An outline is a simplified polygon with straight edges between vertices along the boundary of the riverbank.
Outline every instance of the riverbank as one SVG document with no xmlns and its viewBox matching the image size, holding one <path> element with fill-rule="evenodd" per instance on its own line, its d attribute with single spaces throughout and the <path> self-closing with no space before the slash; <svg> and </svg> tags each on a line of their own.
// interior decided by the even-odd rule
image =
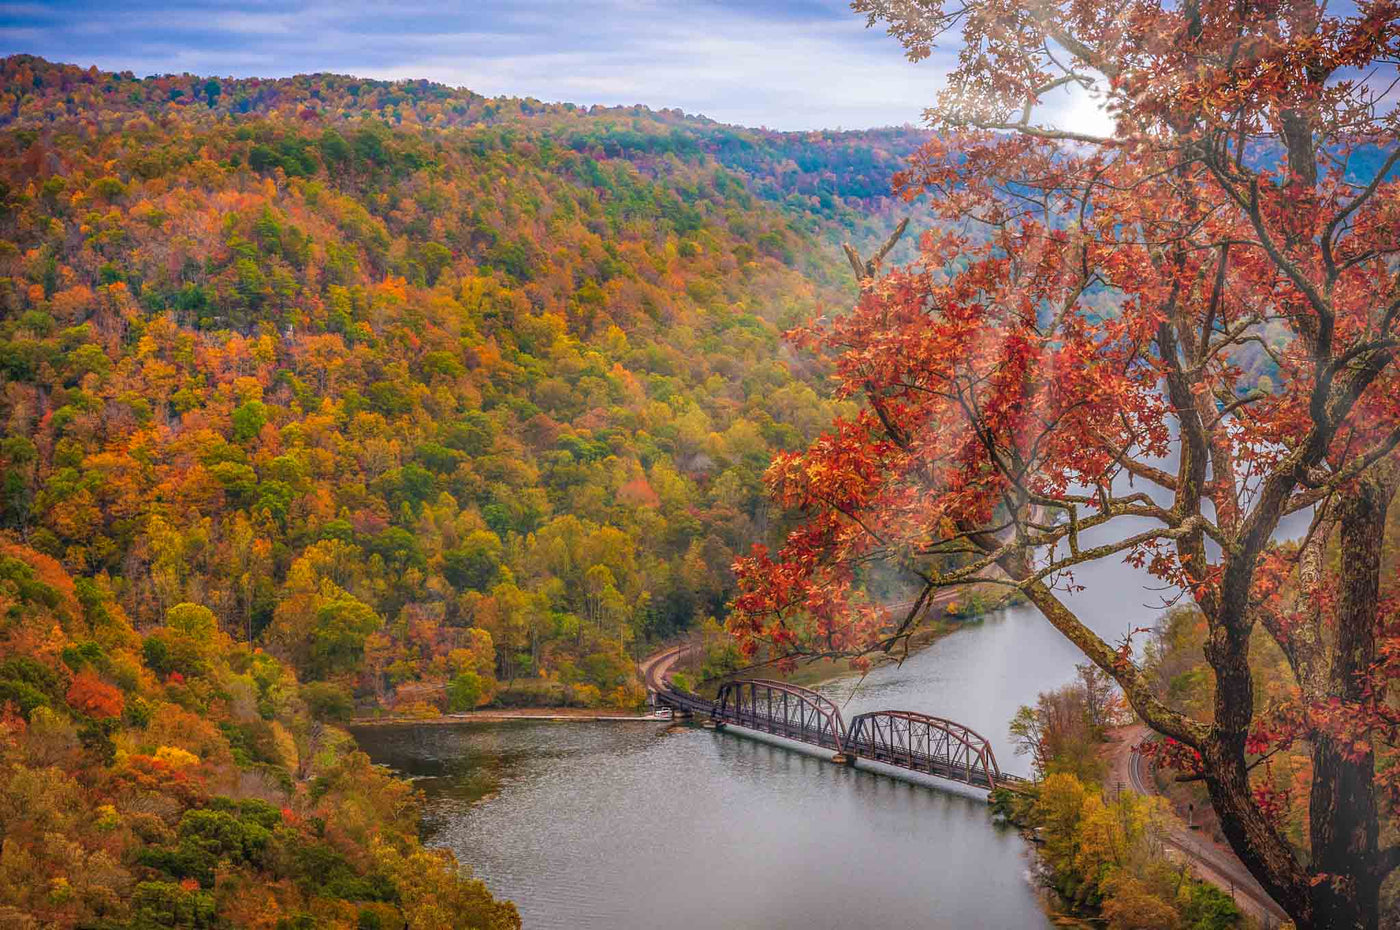
<svg viewBox="0 0 1400 930">
<path fill-rule="evenodd" d="M 353 718 L 348 725 L 354 727 L 401 725 L 436 725 L 525 721 L 587 722 L 664 721 L 668 719 L 651 715 L 639 715 L 632 711 L 583 708 L 561 708 L 541 707 L 474 711 L 421 717 L 409 715 L 390 715 Z"/>
<path fill-rule="evenodd" d="M 980 585 L 972 589 L 950 589 L 933 596 L 927 611 L 939 616 L 937 620 L 927 621 L 901 645 L 888 654 L 878 653 L 864 657 L 871 662 L 870 669 L 863 670 L 852 667 L 850 659 L 823 659 L 800 664 L 792 671 L 785 674 L 777 673 L 771 665 L 754 667 L 735 673 L 740 677 L 771 677 L 791 684 L 814 689 L 840 679 L 863 676 L 879 668 L 898 665 L 953 633 L 981 624 L 989 613 L 1024 602 L 1017 593 L 1005 594 L 1006 589 Z M 674 670 L 694 671 L 680 668 L 685 663 L 683 658 L 675 664 Z"/>
<path fill-rule="evenodd" d="M 937 930 L 985 927 L 1049 930 L 1038 896 L 1025 879 L 1024 844 L 1018 834 L 990 822 L 984 801 L 966 792 L 940 791 L 767 742 L 691 726 L 523 722 L 474 726 L 379 726 L 355 730 L 370 758 L 409 778 L 425 798 L 424 834 L 429 845 L 450 848 L 494 893 L 518 901 L 525 927 L 553 930 L 597 930 L 663 924 L 670 930 L 710 930 L 717 927 L 902 927 L 914 923 Z M 959 850 L 955 861 L 930 869 L 929 854 L 945 846 Z"/>
<path fill-rule="evenodd" d="M 976 926 L 1050 929 L 1084 924 L 1045 914 L 1046 895 L 1029 877 L 1034 861 L 1020 832 L 989 817 L 986 801 L 972 792 L 934 789 L 863 766 L 844 766 L 762 740 L 736 738 L 699 727 L 522 722 L 506 725 L 356 728 L 356 735 L 371 758 L 413 778 L 429 800 L 425 831 L 430 844 L 452 848 L 498 894 L 519 899 L 527 926 L 553 928 L 644 926 L 660 912 L 675 930 L 701 930 L 717 926 L 904 926 L 912 913 L 937 930 Z M 992 610 L 982 622 L 947 621 L 900 666 L 881 663 L 847 701 L 854 677 L 836 685 L 844 717 L 896 706 L 966 723 L 993 743 L 1002 768 L 1024 775 L 1005 727 L 1019 706 L 1072 678 L 1078 650 L 1029 606 Z M 640 663 L 649 680 L 663 677 L 680 643 L 657 649 Z M 677 856 L 707 865 L 675 882 Z M 956 849 L 930 871 L 928 849 Z M 618 849 L 634 850 L 626 870 L 615 867 Z"/>
</svg>

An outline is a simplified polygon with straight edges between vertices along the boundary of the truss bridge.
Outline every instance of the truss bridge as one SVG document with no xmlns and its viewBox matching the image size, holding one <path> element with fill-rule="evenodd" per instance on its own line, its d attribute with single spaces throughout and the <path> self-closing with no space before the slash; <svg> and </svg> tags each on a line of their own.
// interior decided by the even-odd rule
<svg viewBox="0 0 1400 930">
<path fill-rule="evenodd" d="M 1001 771 L 989 742 L 970 728 L 943 718 L 902 710 L 884 710 L 860 714 L 847 722 L 834 702 L 817 692 L 788 683 L 764 679 L 740 679 L 723 683 L 713 701 L 675 687 L 662 676 L 648 674 L 648 682 L 657 703 L 684 714 L 705 718 L 718 727 L 735 727 L 803 743 L 833 752 L 832 761 L 850 764 L 862 759 L 988 790 L 1025 790 L 1027 779 Z"/>
</svg>

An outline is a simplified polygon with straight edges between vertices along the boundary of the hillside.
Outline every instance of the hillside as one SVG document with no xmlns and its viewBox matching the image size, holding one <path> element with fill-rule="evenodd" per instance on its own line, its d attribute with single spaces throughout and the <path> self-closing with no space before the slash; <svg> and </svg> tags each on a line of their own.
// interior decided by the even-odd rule
<svg viewBox="0 0 1400 930">
<path fill-rule="evenodd" d="M 316 926 L 512 926 L 515 913 L 417 845 L 412 794 L 368 765 L 338 724 L 383 709 L 424 714 L 500 701 L 636 706 L 635 648 L 725 612 L 734 555 L 783 533 L 784 515 L 769 512 L 759 478 L 774 452 L 806 446 L 835 414 L 819 366 L 784 347 L 784 329 L 849 302 L 850 274 L 833 243 L 874 239 L 899 205 L 882 192 L 918 135 L 906 131 L 792 136 L 731 128 L 665 111 L 592 110 L 482 97 L 418 81 L 387 84 L 324 74 L 273 81 L 118 76 L 19 56 L 0 61 L 0 525 L 0 593 L 8 607 L 0 642 L 0 777 L 10 802 L 1 814 L 0 913 L 38 915 L 36 926 L 153 927 L 320 921 Z"/>
</svg>

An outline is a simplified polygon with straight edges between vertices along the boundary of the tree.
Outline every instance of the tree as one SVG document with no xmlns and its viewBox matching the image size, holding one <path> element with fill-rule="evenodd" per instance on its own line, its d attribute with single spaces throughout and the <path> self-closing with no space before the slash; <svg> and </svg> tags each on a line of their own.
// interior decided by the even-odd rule
<svg viewBox="0 0 1400 930">
<path fill-rule="evenodd" d="M 1378 846 L 1378 804 L 1400 801 L 1400 767 L 1375 764 L 1400 741 L 1400 719 L 1387 699 L 1400 668 L 1379 573 L 1383 527 L 1400 473 L 1393 460 L 1400 437 L 1396 352 L 1400 350 L 1400 192 L 1395 110 L 1362 75 L 1391 65 L 1400 36 L 1400 8 L 1389 2 L 1364 4 L 1344 16 L 1312 3 L 1138 2 L 1114 17 L 1085 4 L 979 2 L 946 9 L 936 0 L 856 0 L 855 9 L 885 23 L 916 60 L 946 31 L 962 29 L 965 46 L 929 119 L 938 131 L 898 182 L 906 195 L 929 194 L 948 227 L 924 233 L 918 265 L 886 273 L 855 260 L 862 294 L 853 312 L 800 333 L 804 342 L 831 354 L 841 393 L 865 403 L 802 453 L 779 455 L 766 476 L 776 499 L 806 516 L 774 560 L 763 550 L 742 561 L 734 629 L 751 650 L 762 640 L 795 657 L 890 648 L 926 616 L 935 589 L 975 582 L 1017 590 L 1118 685 L 1146 724 L 1181 747 L 1192 776 L 1203 779 L 1232 848 L 1300 927 L 1377 927 L 1379 885 L 1400 863 L 1400 846 Z M 1209 722 L 1193 719 L 1154 696 L 1127 643 L 1108 644 L 1084 624 L 1064 598 L 1076 566 L 1110 557 L 1148 567 L 1175 599 L 1193 600 L 1210 628 L 1205 656 L 1217 681 Z M 1308 851 L 1291 849 L 1251 789 L 1250 768 L 1270 748 L 1306 740 L 1314 757 Z M 1117 126 L 1107 137 L 1035 122 L 1045 95 L 1068 84 L 1096 89 Z M 1258 626 L 1287 654 L 1299 695 L 1290 706 L 1256 709 L 1248 645 Z M 893 618 L 861 594 L 866 579 L 891 568 L 916 588 L 912 608 Z M 1315 514 L 1306 546 L 1278 546 L 1273 533 L 1287 514 Z M 1244 376 L 1257 359 L 1267 359 L 1271 390 Z M 1325 568 L 1320 552 L 1335 536 L 1340 567 Z"/>
<path fill-rule="evenodd" d="M 35 474 L 38 455 L 34 444 L 22 436 L 10 436 L 0 441 L 0 458 L 3 462 L 3 468 L 0 472 L 0 517 L 7 526 L 26 530 L 35 494 Z"/>
<path fill-rule="evenodd" d="M 1009 732 L 1015 742 L 1017 755 L 1030 754 L 1037 773 L 1066 772 L 1087 781 L 1101 778 L 1103 765 L 1100 752 L 1103 734 L 1101 699 L 1107 697 L 1098 689 L 1097 678 L 1087 676 L 1092 684 L 1086 685 L 1083 680 L 1040 694 L 1034 707 L 1021 706 L 1009 724 Z"/>
<path fill-rule="evenodd" d="M 471 710 L 483 703 L 490 696 L 485 680 L 475 672 L 468 670 L 458 674 L 448 683 L 447 690 L 450 711 L 455 712 Z"/>
<path fill-rule="evenodd" d="M 469 534 L 458 547 L 443 553 L 443 576 L 458 590 L 486 591 L 495 583 L 500 570 L 503 548 L 499 538 L 488 530 L 478 530 Z"/>
<path fill-rule="evenodd" d="M 311 637 L 310 658 L 313 669 L 322 675 L 351 670 L 358 666 L 363 657 L 367 637 L 379 629 L 382 624 L 380 617 L 367 605 L 353 596 L 342 593 L 320 607 L 317 611 Z"/>
<path fill-rule="evenodd" d="M 241 405 L 234 410 L 232 415 L 234 440 L 238 442 L 245 442 L 257 435 L 267 421 L 267 411 L 265 405 L 261 402 L 254 399 Z"/>
<path fill-rule="evenodd" d="M 1048 760 L 1045 738 L 1041 722 L 1041 718 L 1036 709 L 1027 705 L 1021 705 L 1007 727 L 1015 745 L 1016 755 L 1030 755 L 1035 772 L 1042 776 L 1046 773 Z"/>
<path fill-rule="evenodd" d="M 190 603 L 180 603 L 166 611 L 165 621 L 167 626 L 202 643 L 206 643 L 218 630 L 217 620 L 212 611 L 201 605 Z"/>
<path fill-rule="evenodd" d="M 1129 875 L 1124 875 L 1113 883 L 1114 895 L 1104 904 L 1103 915 L 1111 930 L 1156 930 L 1160 928 L 1177 926 L 1180 916 L 1177 910 L 1152 893 L 1146 882 Z"/>
<path fill-rule="evenodd" d="M 84 669 L 75 676 L 66 694 L 67 704 L 81 713 L 94 718 L 101 719 L 120 717 L 124 706 L 124 699 L 121 691 L 102 681 L 90 670 Z"/>
</svg>

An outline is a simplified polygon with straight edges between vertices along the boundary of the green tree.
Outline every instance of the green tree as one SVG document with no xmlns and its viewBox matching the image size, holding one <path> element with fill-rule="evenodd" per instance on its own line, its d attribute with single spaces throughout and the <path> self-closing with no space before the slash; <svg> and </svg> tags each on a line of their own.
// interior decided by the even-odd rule
<svg viewBox="0 0 1400 930">
<path fill-rule="evenodd" d="M 232 416 L 234 429 L 234 440 L 241 443 L 257 436 L 267 421 L 267 409 L 261 401 L 248 401 L 235 409 Z"/>
<path fill-rule="evenodd" d="M 493 533 L 487 530 L 478 530 L 469 534 L 458 547 L 443 553 L 443 576 L 459 591 L 473 590 L 486 591 L 496 582 L 501 567 L 503 549 L 500 539 Z"/>
<path fill-rule="evenodd" d="M 310 653 L 313 669 L 320 676 L 355 670 L 362 658 L 366 638 L 382 626 L 382 620 L 368 605 L 351 595 L 343 593 L 319 608 L 316 613 Z"/>
<path fill-rule="evenodd" d="M 451 680 L 447 689 L 450 711 L 457 712 L 471 710 L 480 704 L 488 691 L 485 681 L 476 672 L 468 670 L 460 673 Z"/>
</svg>

